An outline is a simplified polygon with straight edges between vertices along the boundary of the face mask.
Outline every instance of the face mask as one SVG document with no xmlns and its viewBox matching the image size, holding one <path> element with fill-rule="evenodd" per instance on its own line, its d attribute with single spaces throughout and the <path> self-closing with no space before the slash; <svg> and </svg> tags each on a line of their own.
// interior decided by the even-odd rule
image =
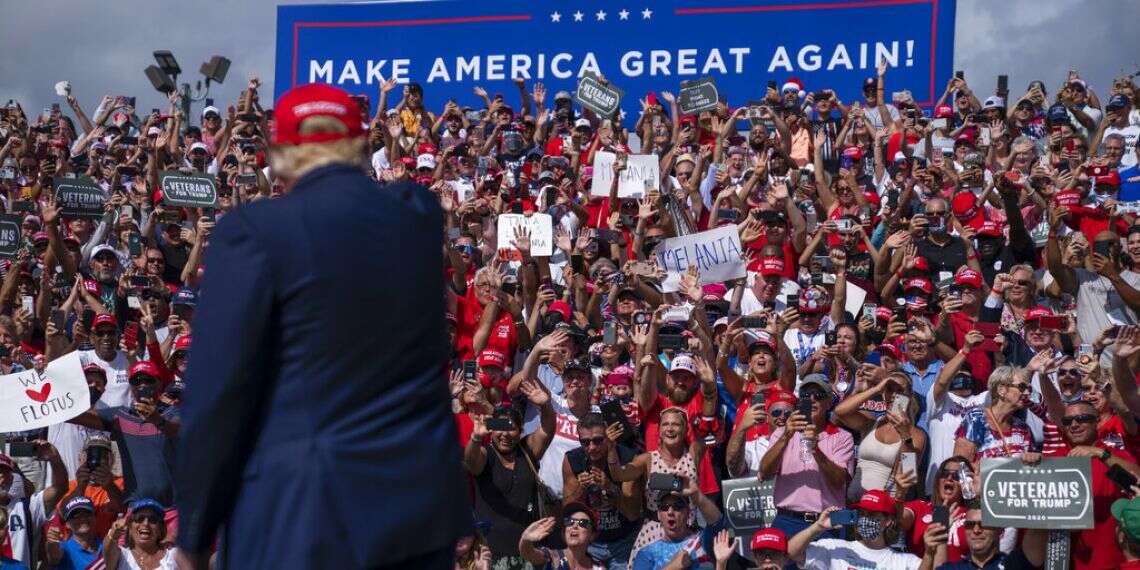
<svg viewBox="0 0 1140 570">
<path fill-rule="evenodd" d="M 93 404 L 98 401 L 101 397 L 103 391 L 97 388 L 89 387 L 90 402 Z"/>
<path fill-rule="evenodd" d="M 853 276 L 862 279 L 867 279 L 869 276 L 869 272 L 870 268 L 866 266 L 853 266 L 848 272 Z"/>
<path fill-rule="evenodd" d="M 857 521 L 856 528 L 859 536 L 868 541 L 872 541 L 878 538 L 881 534 L 883 530 L 883 524 L 880 520 L 865 516 L 860 516 Z"/>
</svg>

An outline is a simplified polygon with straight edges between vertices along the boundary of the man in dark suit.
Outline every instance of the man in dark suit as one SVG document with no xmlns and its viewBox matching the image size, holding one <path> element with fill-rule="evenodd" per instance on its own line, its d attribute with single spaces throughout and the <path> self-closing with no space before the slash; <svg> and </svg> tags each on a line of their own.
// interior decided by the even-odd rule
<svg viewBox="0 0 1140 570">
<path fill-rule="evenodd" d="M 195 344 L 187 376 L 177 468 L 178 544 L 191 564 L 202 568 L 216 537 L 220 539 L 219 568 L 450 568 L 455 541 L 472 523 L 462 485 L 456 428 L 449 410 L 441 241 L 443 214 L 432 194 L 408 182 L 382 189 L 364 175 L 365 145 L 357 106 L 344 91 L 324 85 L 308 85 L 288 91 L 277 104 L 271 163 L 274 175 L 285 178 L 289 195 L 248 205 L 223 216 L 212 235 L 195 326 Z"/>
</svg>

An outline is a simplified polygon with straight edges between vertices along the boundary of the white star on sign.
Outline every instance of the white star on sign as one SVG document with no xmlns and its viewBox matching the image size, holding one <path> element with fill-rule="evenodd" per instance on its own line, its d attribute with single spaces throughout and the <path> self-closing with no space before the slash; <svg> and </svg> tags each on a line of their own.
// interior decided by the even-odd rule
<svg viewBox="0 0 1140 570">
<path fill-rule="evenodd" d="M 629 13 L 626 9 L 622 9 L 618 14 L 620 20 L 627 20 L 629 15 Z"/>
<path fill-rule="evenodd" d="M 600 10 L 594 15 L 596 15 L 596 19 L 599 21 L 605 21 L 606 16 L 606 12 Z"/>
<path fill-rule="evenodd" d="M 643 19 L 650 19 L 653 12 L 647 7 L 641 12 Z"/>
<path fill-rule="evenodd" d="M 583 19 L 583 13 L 579 11 L 576 11 L 573 15 L 575 23 L 576 22 L 581 22 Z"/>
<path fill-rule="evenodd" d="M 561 18 L 561 14 L 557 11 L 552 13 L 550 17 L 552 22 L 560 22 Z"/>
</svg>

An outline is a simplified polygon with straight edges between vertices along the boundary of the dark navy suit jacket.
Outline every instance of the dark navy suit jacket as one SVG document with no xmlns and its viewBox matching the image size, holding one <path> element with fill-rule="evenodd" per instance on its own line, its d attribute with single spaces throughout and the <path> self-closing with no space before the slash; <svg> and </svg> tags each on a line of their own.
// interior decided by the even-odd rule
<svg viewBox="0 0 1140 570">
<path fill-rule="evenodd" d="M 409 183 L 381 188 L 353 167 L 332 164 L 306 174 L 286 197 L 251 204 L 222 217 L 211 236 L 187 379 L 178 455 L 179 546 L 193 552 L 208 551 L 216 534 L 222 537 L 222 568 L 365 568 L 447 548 L 471 526 L 471 515 L 463 489 L 456 427 L 449 409 L 441 240 L 443 215 L 435 198 L 422 187 Z"/>
</svg>

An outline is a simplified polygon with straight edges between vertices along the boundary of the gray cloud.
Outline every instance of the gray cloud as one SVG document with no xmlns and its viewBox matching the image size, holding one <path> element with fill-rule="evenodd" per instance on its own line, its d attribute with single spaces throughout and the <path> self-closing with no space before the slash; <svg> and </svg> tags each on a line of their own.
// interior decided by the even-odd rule
<svg viewBox="0 0 1140 570">
<path fill-rule="evenodd" d="M 99 3 L 53 0 L 27 2 L 6 2 L 4 22 L 0 23 L 0 78 L 0 101 L 15 97 L 31 114 L 58 100 L 52 89 L 55 82 L 67 78 L 89 113 L 103 94 L 137 95 L 139 108 L 165 107 L 165 101 L 150 85 L 141 71 L 153 62 L 153 49 L 171 49 L 189 77 L 198 77 L 197 68 L 214 53 L 228 56 L 233 62 L 225 84 L 211 90 L 217 102 L 235 101 L 248 76 L 259 74 L 271 94 L 275 44 L 276 5 L 307 1 L 229 1 L 118 0 Z M 1052 92 L 1071 66 L 1102 93 L 1122 69 L 1135 72 L 1140 60 L 1140 38 L 1133 29 L 1140 18 L 1140 3 L 1133 0 L 1106 0 L 1089 3 L 1081 0 L 958 0 L 955 68 L 964 69 L 975 90 L 983 95 L 993 90 L 998 73 L 1008 74 L 1015 96 L 1031 79 L 1043 79 Z"/>
</svg>

